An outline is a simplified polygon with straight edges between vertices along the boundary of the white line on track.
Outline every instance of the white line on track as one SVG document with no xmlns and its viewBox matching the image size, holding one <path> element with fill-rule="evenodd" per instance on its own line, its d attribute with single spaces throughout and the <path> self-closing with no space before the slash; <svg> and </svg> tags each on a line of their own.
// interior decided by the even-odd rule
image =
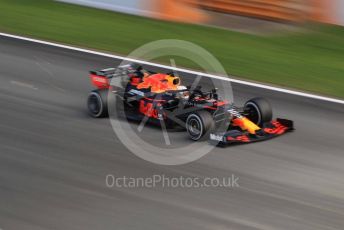
<svg viewBox="0 0 344 230">
<path fill-rule="evenodd" d="M 28 88 L 35 90 L 38 90 L 38 88 L 33 85 L 23 82 L 15 81 L 10 81 L 11 84 L 23 87 Z"/>
<path fill-rule="evenodd" d="M 256 83 L 225 77 L 190 70 L 159 64 L 122 56 L 104 53 L 66 45 L 35 39 L 0 32 L 0 36 L 12 38 L 41 44 L 77 51 L 106 57 L 123 60 L 131 62 L 135 62 L 156 67 L 168 69 L 196 75 L 200 75 L 206 77 L 227 81 L 259 88 L 280 92 L 288 94 L 300 96 L 309 98 L 331 102 L 335 103 L 344 104 L 344 100 L 327 97 L 296 91 L 267 85 Z"/>
</svg>

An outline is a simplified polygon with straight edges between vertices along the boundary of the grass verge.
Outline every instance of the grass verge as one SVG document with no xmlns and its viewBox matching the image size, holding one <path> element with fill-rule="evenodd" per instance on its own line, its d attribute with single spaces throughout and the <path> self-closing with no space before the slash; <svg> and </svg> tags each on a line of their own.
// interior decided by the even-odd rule
<svg viewBox="0 0 344 230">
<path fill-rule="evenodd" d="M 203 26 L 168 22 L 77 6 L 46 0 L 0 0 L 0 31 L 64 43 L 126 55 L 136 48 L 148 42 L 160 39 L 179 39 L 189 41 L 201 46 L 217 57 L 229 74 L 245 79 L 273 84 L 336 97 L 344 98 L 344 28 L 336 26 L 324 25 L 311 25 L 306 32 L 267 37 L 251 35 Z M 177 65 L 191 68 L 195 67 L 190 62 L 181 59 L 176 61 Z"/>
</svg>

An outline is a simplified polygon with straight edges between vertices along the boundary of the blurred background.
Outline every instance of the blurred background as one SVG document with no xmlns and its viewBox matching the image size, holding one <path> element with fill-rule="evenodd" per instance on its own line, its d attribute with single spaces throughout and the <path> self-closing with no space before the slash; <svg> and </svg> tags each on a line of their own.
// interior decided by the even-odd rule
<svg viewBox="0 0 344 230">
<path fill-rule="evenodd" d="M 344 1 L 340 0 L 202 0 L 129 0 L 125 1 L 117 0 L 62 0 L 65 2 L 77 4 L 168 21 L 199 24 L 252 35 L 267 36 L 274 38 L 254 38 L 246 36 L 240 36 L 219 30 L 215 31 L 204 29 L 195 30 L 181 25 L 169 27 L 171 25 L 161 24 L 162 28 L 158 29 L 151 24 L 146 26 L 140 23 L 128 26 L 142 35 L 139 31 L 143 30 L 147 41 L 164 38 L 174 38 L 192 41 L 201 45 L 214 54 L 222 63 L 228 72 L 240 78 L 247 78 L 251 80 L 281 85 L 285 87 L 297 88 L 302 90 L 311 91 L 338 97 L 344 97 L 343 65 L 342 61 L 344 57 L 340 49 L 344 44 L 340 38 L 344 35 L 342 28 L 323 25 L 325 24 L 344 26 Z M 190 63 L 186 63 L 184 60 L 178 63 L 187 67 L 198 68 Z M 117 26 L 110 25 L 115 31 Z M 131 37 L 129 39 L 139 39 Z"/>
<path fill-rule="evenodd" d="M 180 39 L 200 45 L 214 55 L 226 69 L 227 73 L 236 78 L 260 82 L 344 99 L 344 1 L 340 0 L 179 0 L 67 0 L 60 1 L 48 0 L 0 0 L 0 31 L 34 37 L 123 55 L 127 55 L 137 48 L 149 42 L 161 39 Z M 190 61 L 181 58 L 176 60 L 177 66 L 195 69 L 202 69 Z M 154 61 L 170 64 L 168 58 Z"/>
<path fill-rule="evenodd" d="M 169 20 L 173 20 L 185 22 L 204 23 L 210 25 L 218 25 L 218 19 L 221 15 L 215 13 L 227 14 L 231 14 L 270 20 L 273 21 L 298 22 L 303 22 L 309 20 L 344 25 L 344 1 L 340 0 L 239 0 L 241 1 L 233 0 L 130 0 L 126 1 L 116 0 L 61 0 L 64 2 L 72 3 L 128 13 Z M 221 25 L 226 26 L 226 23 L 222 21 Z"/>
</svg>

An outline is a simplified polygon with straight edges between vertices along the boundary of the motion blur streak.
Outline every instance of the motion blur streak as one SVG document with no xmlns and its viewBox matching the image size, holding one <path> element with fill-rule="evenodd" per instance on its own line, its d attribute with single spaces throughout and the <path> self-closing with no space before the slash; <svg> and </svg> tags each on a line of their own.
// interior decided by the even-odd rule
<svg viewBox="0 0 344 230">
<path fill-rule="evenodd" d="M 188 165 L 168 167 L 155 165 L 139 159 L 125 149 L 113 133 L 109 121 L 90 119 L 86 113 L 85 100 L 90 87 L 87 70 L 117 65 L 119 61 L 105 57 L 2 37 L 0 43 L 0 228 L 5 229 L 195 229 L 265 229 L 298 229 L 307 230 L 342 229 L 344 222 L 344 191 L 343 118 L 344 109 L 342 105 L 233 83 L 236 102 L 241 103 L 252 96 L 264 96 L 270 99 L 277 116 L 286 116 L 295 121 L 297 130 L 293 133 L 267 142 L 216 149 L 202 159 Z M 240 180 L 240 187 L 231 189 L 211 188 L 194 189 L 172 188 L 149 188 L 131 189 L 106 187 L 105 178 L 109 173 L 119 177 L 149 177 L 157 174 L 169 177 L 227 177 L 234 173 Z M 154 129 L 149 137 L 151 141 L 158 141 L 162 134 Z M 179 141 L 189 143 L 186 133 Z M 187 74 L 187 85 L 194 76 Z M 30 85 L 38 90 L 32 89 L 23 85 Z M 11 84 L 12 80 L 22 84 Z"/>
<path fill-rule="evenodd" d="M 56 0 L 58 1 L 76 4 L 120 12 L 168 20 L 177 21 L 199 23 L 205 23 L 210 25 L 214 25 L 214 19 L 218 16 L 213 12 L 220 12 L 226 14 L 234 14 L 270 20 L 275 21 L 304 22 L 309 20 L 340 25 L 344 25 L 344 4 L 342 0 L 261 0 L 257 1 L 247 0 L 201 0 L 131 0 L 123 1 L 117 0 Z"/>
</svg>

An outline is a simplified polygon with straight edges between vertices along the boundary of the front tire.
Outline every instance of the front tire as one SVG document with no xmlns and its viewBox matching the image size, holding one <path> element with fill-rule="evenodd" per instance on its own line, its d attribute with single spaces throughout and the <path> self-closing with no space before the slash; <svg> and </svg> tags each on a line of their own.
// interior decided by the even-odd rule
<svg viewBox="0 0 344 230">
<path fill-rule="evenodd" d="M 203 139 L 207 138 L 207 137 L 214 126 L 214 121 L 212 116 L 208 111 L 202 110 L 195 113 L 191 113 L 187 118 L 186 123 L 186 129 L 191 139 L 195 141 L 203 140 Z"/>
<path fill-rule="evenodd" d="M 253 98 L 246 102 L 244 106 L 244 111 L 249 115 L 246 117 L 259 126 L 263 126 L 264 123 L 269 122 L 272 120 L 273 113 L 272 112 L 272 108 L 270 104 L 266 99 L 262 98 Z"/>
<path fill-rule="evenodd" d="M 94 90 L 90 93 L 88 97 L 87 104 L 88 110 L 90 115 L 95 118 L 99 118 L 108 117 L 108 104 L 107 100 L 108 96 L 108 91 L 107 89 L 103 89 L 101 90 Z"/>
</svg>

